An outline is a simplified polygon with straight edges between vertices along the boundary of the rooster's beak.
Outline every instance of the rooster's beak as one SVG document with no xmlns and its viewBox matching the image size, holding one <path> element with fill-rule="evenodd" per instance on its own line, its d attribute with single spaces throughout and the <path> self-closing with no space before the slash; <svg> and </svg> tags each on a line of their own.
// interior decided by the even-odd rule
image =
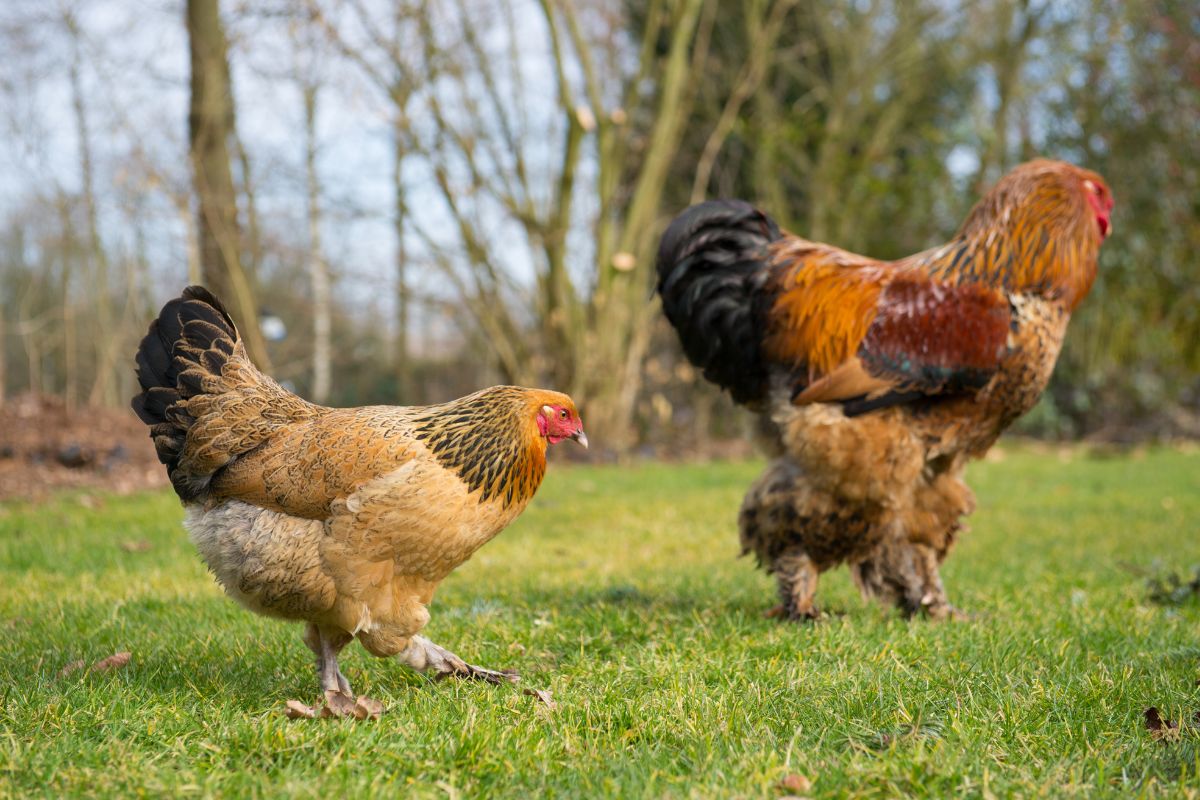
<svg viewBox="0 0 1200 800">
<path fill-rule="evenodd" d="M 569 437 L 581 445 L 586 449 L 588 448 L 588 439 L 583 430 L 581 430 Z"/>
</svg>

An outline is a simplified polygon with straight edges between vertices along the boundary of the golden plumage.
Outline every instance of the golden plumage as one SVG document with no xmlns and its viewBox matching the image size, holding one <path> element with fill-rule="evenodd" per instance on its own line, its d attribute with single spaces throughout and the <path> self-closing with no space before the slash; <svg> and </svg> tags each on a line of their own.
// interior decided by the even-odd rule
<svg viewBox="0 0 1200 800">
<path fill-rule="evenodd" d="M 509 386 L 492 387 L 444 404 L 422 407 L 322 408 L 294 396 L 251 365 L 229 316 L 208 292 L 194 286 L 166 306 L 137 353 L 142 392 L 132 405 L 150 428 L 160 455 L 187 510 L 187 528 L 208 565 L 231 596 L 255 612 L 308 622 L 306 640 L 318 655 L 323 689 L 350 691 L 336 667 L 336 653 L 354 636 L 375 656 L 398 656 L 416 668 L 497 680 L 505 676 L 469 665 L 417 635 L 429 619 L 428 607 L 438 583 L 520 514 L 533 497 L 545 473 L 547 441 L 570 437 L 586 441 L 574 404 L 563 393 Z"/>
</svg>

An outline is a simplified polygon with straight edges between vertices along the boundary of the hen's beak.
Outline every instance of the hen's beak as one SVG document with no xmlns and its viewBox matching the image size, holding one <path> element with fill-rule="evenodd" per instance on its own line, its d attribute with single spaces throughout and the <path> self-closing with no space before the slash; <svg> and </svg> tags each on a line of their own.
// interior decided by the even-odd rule
<svg viewBox="0 0 1200 800">
<path fill-rule="evenodd" d="M 588 448 L 588 438 L 582 429 L 570 437 L 572 439 L 581 445 L 586 449 Z"/>
</svg>

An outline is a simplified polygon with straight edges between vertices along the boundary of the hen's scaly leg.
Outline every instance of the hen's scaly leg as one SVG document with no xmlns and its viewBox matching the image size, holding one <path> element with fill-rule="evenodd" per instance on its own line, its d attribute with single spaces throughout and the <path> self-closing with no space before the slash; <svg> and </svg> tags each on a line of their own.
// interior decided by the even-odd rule
<svg viewBox="0 0 1200 800">
<path fill-rule="evenodd" d="M 484 681 L 491 684 L 514 683 L 519 680 L 518 672 L 510 670 L 490 670 L 469 664 L 453 653 L 421 636 L 412 636 L 408 645 L 395 656 L 416 671 L 432 673 L 435 678 L 457 677 Z"/>
<path fill-rule="evenodd" d="M 821 616 L 814 603 L 814 596 L 819 582 L 819 571 L 810 557 L 802 551 L 789 550 L 777 558 L 772 565 L 777 577 L 778 587 L 785 617 L 792 620 L 816 620 Z"/>
<path fill-rule="evenodd" d="M 335 691 L 352 698 L 353 692 L 347 679 L 340 671 L 337 661 L 338 654 L 353 638 L 348 632 L 332 630 L 323 630 L 309 622 L 304 635 L 304 641 L 315 654 L 320 685 L 323 692 Z"/>
</svg>

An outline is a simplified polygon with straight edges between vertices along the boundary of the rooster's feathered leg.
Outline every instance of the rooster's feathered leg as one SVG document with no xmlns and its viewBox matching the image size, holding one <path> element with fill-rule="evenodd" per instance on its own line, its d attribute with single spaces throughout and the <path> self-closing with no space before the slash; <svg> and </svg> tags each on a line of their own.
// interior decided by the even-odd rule
<svg viewBox="0 0 1200 800">
<path fill-rule="evenodd" d="M 779 592 L 783 607 L 783 617 L 794 620 L 818 620 L 821 614 L 813 602 L 819 579 L 819 571 L 810 557 L 800 549 L 789 549 L 777 558 L 771 566 L 777 578 Z"/>
<path fill-rule="evenodd" d="M 852 565 L 851 574 L 864 598 L 876 600 L 884 605 L 893 604 L 909 617 L 922 613 L 933 619 L 957 619 L 966 616 L 949 602 L 940 574 L 940 558 L 938 552 L 929 546 L 912 542 L 896 537 L 884 542 L 870 557 Z"/>
</svg>

